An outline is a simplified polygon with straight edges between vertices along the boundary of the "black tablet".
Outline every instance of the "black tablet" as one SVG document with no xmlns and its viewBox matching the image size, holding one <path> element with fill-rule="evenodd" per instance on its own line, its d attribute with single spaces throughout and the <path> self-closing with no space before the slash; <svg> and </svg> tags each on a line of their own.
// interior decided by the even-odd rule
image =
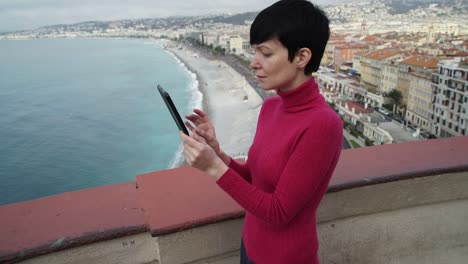
<svg viewBox="0 0 468 264">
<path fill-rule="evenodd" d="M 188 131 L 176 108 L 168 92 L 166 92 L 158 83 L 157 88 L 166 105 L 174 120 L 179 130 L 183 131 L 184 134 L 189 135 Z"/>
</svg>

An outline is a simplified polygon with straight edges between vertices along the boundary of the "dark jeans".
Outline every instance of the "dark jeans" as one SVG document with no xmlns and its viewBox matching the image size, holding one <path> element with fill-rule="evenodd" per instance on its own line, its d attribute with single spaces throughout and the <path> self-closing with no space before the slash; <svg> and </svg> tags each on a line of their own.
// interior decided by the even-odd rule
<svg viewBox="0 0 468 264">
<path fill-rule="evenodd" d="M 241 239 L 241 243 L 240 260 L 240 264 L 254 264 L 254 262 L 249 259 L 246 252 L 243 241 Z"/>
</svg>

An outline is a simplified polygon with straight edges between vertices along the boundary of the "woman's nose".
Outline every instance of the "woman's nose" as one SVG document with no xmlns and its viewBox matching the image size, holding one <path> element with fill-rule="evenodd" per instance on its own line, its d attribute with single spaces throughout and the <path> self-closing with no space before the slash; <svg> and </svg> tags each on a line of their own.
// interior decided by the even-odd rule
<svg viewBox="0 0 468 264">
<path fill-rule="evenodd" d="M 254 55 L 250 64 L 250 68 L 256 70 L 254 69 L 258 69 L 260 66 L 256 55 Z"/>
</svg>

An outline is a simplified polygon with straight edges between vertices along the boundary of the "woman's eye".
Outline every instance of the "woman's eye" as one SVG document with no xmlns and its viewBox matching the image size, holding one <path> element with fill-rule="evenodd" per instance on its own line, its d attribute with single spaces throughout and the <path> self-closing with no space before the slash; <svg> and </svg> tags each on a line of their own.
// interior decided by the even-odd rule
<svg viewBox="0 0 468 264">
<path fill-rule="evenodd" d="M 271 53 L 261 53 L 264 55 L 262 56 L 269 57 L 273 54 Z"/>
</svg>

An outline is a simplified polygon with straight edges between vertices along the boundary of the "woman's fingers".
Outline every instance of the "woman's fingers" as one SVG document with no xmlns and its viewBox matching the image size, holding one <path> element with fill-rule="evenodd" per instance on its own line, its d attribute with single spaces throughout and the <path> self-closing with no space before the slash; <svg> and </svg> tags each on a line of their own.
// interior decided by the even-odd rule
<svg viewBox="0 0 468 264">
<path fill-rule="evenodd" d="M 207 116 L 205 112 L 204 112 L 200 109 L 195 108 L 193 111 L 195 113 L 202 118 L 206 117 Z"/>
<path fill-rule="evenodd" d="M 189 150 L 188 149 L 184 147 L 184 154 L 185 158 L 189 165 L 192 165 L 193 163 L 193 157 Z"/>
<path fill-rule="evenodd" d="M 187 127 L 190 131 L 194 132 L 194 131 L 196 128 L 191 125 L 190 122 L 186 122 L 188 121 L 184 122 Z"/>
<path fill-rule="evenodd" d="M 191 136 L 193 138 L 199 142 L 202 143 L 206 143 L 206 139 L 202 136 L 199 133 L 201 132 L 197 129 L 196 128 L 195 133 L 192 133 Z"/>
<path fill-rule="evenodd" d="M 197 128 L 196 130 L 195 128 L 195 132 L 202 137 L 205 138 L 206 134 L 206 132 L 202 129 Z"/>
<path fill-rule="evenodd" d="M 186 134 L 181 133 L 180 136 L 183 142 L 184 150 L 184 155 L 189 165 L 194 166 L 200 169 L 205 165 L 202 164 L 206 163 L 206 157 L 204 157 L 206 154 L 206 149 L 205 149 L 207 145 L 204 143 L 199 142 L 193 138 L 185 135 Z"/>
<path fill-rule="evenodd" d="M 198 115 L 192 114 L 184 116 L 187 118 L 185 119 L 187 119 L 193 123 L 197 126 L 201 123 L 201 119 Z"/>
</svg>

